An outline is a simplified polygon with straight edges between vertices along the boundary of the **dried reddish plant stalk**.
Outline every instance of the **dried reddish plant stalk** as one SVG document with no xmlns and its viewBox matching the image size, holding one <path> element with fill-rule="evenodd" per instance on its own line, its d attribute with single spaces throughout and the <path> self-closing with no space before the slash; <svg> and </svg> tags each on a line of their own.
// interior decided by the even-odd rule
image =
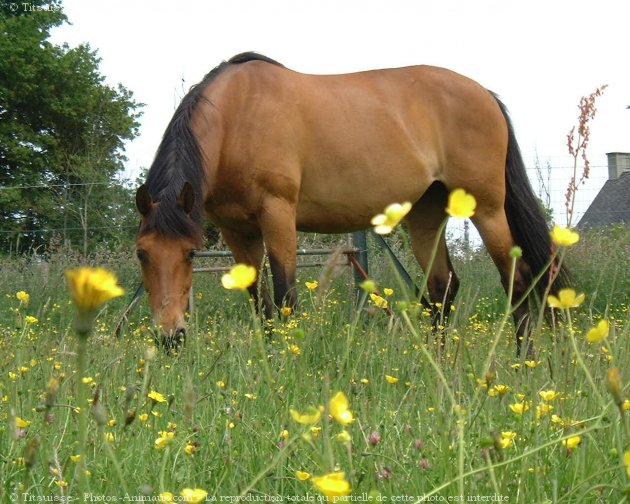
<svg viewBox="0 0 630 504">
<path fill-rule="evenodd" d="M 603 85 L 587 96 L 583 96 L 580 100 L 578 107 L 580 111 L 577 129 L 577 139 L 576 136 L 576 127 L 574 126 L 567 136 L 567 144 L 569 153 L 573 158 L 573 172 L 565 194 L 565 205 L 567 217 L 567 227 L 571 226 L 574 210 L 576 193 L 579 186 L 584 184 L 589 177 L 590 173 L 590 162 L 587 156 L 587 149 L 590 138 L 590 128 L 589 123 L 595 116 L 597 110 L 595 106 L 596 99 L 602 95 L 608 85 Z M 582 172 L 578 178 L 578 164 L 580 157 L 583 162 Z"/>
</svg>

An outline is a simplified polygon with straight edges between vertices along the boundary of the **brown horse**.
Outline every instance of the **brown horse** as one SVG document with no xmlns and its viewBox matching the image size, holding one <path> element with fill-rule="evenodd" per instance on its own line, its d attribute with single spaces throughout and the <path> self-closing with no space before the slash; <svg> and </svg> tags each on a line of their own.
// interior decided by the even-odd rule
<svg viewBox="0 0 630 504">
<path fill-rule="evenodd" d="M 146 181 L 137 191 L 136 200 L 142 219 L 137 239 L 137 251 L 153 315 L 166 345 L 178 343 L 186 331 L 184 317 L 192 280 L 192 256 L 202 244 L 202 213 L 219 227 L 236 260 L 259 268 L 266 251 L 271 265 L 275 306 L 296 305 L 296 230 L 338 234 L 370 227 L 371 218 L 392 202 L 413 201 L 413 208 L 406 217 L 414 255 L 425 272 L 450 189 L 463 188 L 477 198 L 477 211 L 472 219 L 500 273 L 504 287 L 508 285 L 511 272 L 510 250 L 516 243 L 524 250 L 514 277 L 513 302 L 522 299 L 533 277 L 547 268 L 552 246 L 543 214 L 531 188 L 506 109 L 496 96 L 469 78 L 441 68 L 422 66 L 379 70 L 341 75 L 312 76 L 295 72 L 266 57 L 246 52 L 218 65 L 184 97 L 167 128 Z M 436 259 L 428 276 L 429 298 L 451 305 L 459 285 L 442 235 Z M 529 307 L 524 302 L 513 312 L 518 336 L 526 335 Z M 266 316 L 272 316 L 272 300 L 262 292 Z M 257 287 L 250 288 L 251 296 L 258 297 Z M 538 283 L 539 294 L 545 290 L 544 282 Z M 564 279 L 559 276 L 554 291 Z"/>
</svg>

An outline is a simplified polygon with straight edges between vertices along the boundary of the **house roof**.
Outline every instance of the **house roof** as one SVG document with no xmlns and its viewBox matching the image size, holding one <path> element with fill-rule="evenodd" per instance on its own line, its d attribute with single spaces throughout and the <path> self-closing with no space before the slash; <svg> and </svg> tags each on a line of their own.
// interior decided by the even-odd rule
<svg viewBox="0 0 630 504">
<path fill-rule="evenodd" d="M 578 223 L 577 228 L 584 229 L 607 226 L 618 223 L 625 223 L 630 225 L 630 172 L 624 172 L 616 179 L 606 181 L 602 188 Z"/>
</svg>

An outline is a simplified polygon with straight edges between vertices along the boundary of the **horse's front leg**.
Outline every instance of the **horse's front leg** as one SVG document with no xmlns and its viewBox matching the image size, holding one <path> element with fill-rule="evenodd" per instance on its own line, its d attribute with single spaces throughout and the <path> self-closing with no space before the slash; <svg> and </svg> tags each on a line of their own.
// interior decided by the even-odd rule
<svg viewBox="0 0 630 504">
<path fill-rule="evenodd" d="M 273 305 L 264 275 L 261 275 L 262 264 L 264 256 L 264 246 L 261 234 L 253 235 L 249 235 L 232 231 L 223 228 L 221 232 L 225 241 L 231 250 L 236 262 L 250 265 L 256 268 L 257 274 L 257 281 L 248 288 L 248 290 L 259 313 L 261 309 L 266 320 L 273 318 Z M 262 296 L 262 307 L 260 301 L 260 296 Z"/>
<path fill-rule="evenodd" d="M 259 222 L 263 235 L 264 242 L 266 247 L 273 278 L 274 298 L 275 305 L 284 315 L 283 308 L 290 308 L 292 312 L 297 307 L 296 274 L 296 255 L 297 239 L 295 206 L 283 199 L 276 197 L 270 197 L 265 200 Z"/>
</svg>

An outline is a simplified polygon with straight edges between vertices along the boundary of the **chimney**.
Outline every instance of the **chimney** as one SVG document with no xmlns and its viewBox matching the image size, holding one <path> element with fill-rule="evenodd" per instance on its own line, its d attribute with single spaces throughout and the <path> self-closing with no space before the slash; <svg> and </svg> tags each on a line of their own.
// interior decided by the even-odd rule
<svg viewBox="0 0 630 504">
<path fill-rule="evenodd" d="M 614 152 L 610 152 L 612 153 L 607 153 L 608 165 L 609 180 L 613 180 L 618 178 L 625 172 L 630 172 L 630 153 Z"/>
</svg>

